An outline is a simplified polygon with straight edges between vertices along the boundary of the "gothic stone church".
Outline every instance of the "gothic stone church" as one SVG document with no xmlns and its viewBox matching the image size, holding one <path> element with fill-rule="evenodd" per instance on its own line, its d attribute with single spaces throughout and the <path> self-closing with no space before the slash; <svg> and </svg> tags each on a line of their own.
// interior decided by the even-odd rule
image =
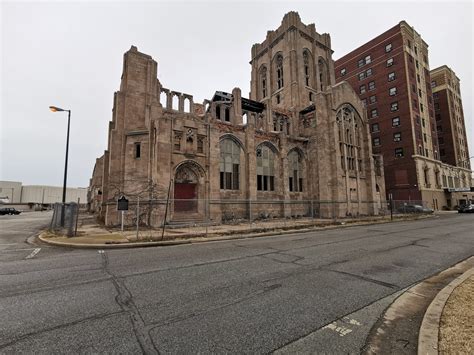
<svg viewBox="0 0 474 355">
<path fill-rule="evenodd" d="M 381 196 L 385 195 L 381 156 L 372 155 L 366 111 L 358 96 L 346 81 L 336 85 L 330 35 L 317 33 L 314 24 L 304 25 L 295 11 L 285 15 L 279 28 L 268 32 L 264 41 L 253 45 L 251 52 L 251 81 L 250 98 L 242 98 L 240 88 L 233 89 L 231 93 L 216 91 L 212 99 L 196 104 L 192 96 L 165 88 L 158 78 L 157 62 L 133 46 L 125 53 L 120 89 L 114 96 L 113 116 L 109 126 L 108 147 L 103 156 L 97 159 L 90 185 L 90 208 L 101 216 L 106 225 L 118 225 L 117 199 L 123 194 L 130 202 L 130 209 L 126 215 L 126 223 L 132 223 L 138 201 L 142 212 L 147 211 L 146 222 L 154 226 L 162 224 L 166 213 L 168 221 L 192 218 L 218 223 L 229 220 L 301 216 L 327 218 L 354 215 L 375 215 L 379 213 Z"/>
</svg>

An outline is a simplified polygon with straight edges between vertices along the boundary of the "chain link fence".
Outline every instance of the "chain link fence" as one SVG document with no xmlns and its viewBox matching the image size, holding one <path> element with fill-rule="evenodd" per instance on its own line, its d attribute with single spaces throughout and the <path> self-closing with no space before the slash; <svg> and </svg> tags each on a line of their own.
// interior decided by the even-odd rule
<svg viewBox="0 0 474 355">
<path fill-rule="evenodd" d="M 124 234 L 132 240 L 154 240 L 173 239 L 186 235 L 202 236 L 240 234 L 280 230 L 299 229 L 337 224 L 354 223 L 360 221 L 374 221 L 417 214 L 427 214 L 432 212 L 423 201 L 331 201 L 309 200 L 237 200 L 173 199 L 135 200 L 130 198 L 127 211 L 117 211 L 117 205 L 113 203 L 108 204 L 108 226 L 121 227 L 123 217 Z"/>
</svg>

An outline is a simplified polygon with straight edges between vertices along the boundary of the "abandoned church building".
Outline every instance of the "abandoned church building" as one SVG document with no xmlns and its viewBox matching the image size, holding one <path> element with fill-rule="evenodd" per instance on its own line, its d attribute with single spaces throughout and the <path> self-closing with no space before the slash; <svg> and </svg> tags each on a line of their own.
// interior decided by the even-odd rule
<svg viewBox="0 0 474 355">
<path fill-rule="evenodd" d="M 242 97 L 240 88 L 234 88 L 230 93 L 217 90 L 211 99 L 200 103 L 193 102 L 193 96 L 168 89 L 160 82 L 156 61 L 133 46 L 124 56 L 120 89 L 114 96 L 112 120 L 109 125 L 107 150 L 97 159 L 90 185 L 90 208 L 102 218 L 107 226 L 120 224 L 117 200 L 123 194 L 130 202 L 130 209 L 125 213 L 126 223 L 133 223 L 137 202 L 145 216 L 143 222 L 155 226 L 162 225 L 166 213 L 166 222 L 190 219 L 219 223 L 231 220 L 307 216 L 323 218 L 379 214 L 385 195 L 382 157 L 372 154 L 366 111 L 359 97 L 345 81 L 336 85 L 330 35 L 317 33 L 314 24 L 304 25 L 295 11 L 285 15 L 279 28 L 268 32 L 264 42 L 251 46 L 251 85 L 249 98 Z"/>
</svg>

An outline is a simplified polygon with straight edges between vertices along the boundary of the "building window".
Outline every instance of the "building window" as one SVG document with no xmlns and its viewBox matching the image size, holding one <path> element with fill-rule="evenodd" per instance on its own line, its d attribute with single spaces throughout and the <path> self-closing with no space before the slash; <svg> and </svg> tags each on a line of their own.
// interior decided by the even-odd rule
<svg viewBox="0 0 474 355">
<path fill-rule="evenodd" d="M 374 90 L 375 88 L 375 83 L 376 82 L 372 81 L 368 83 L 368 89 L 370 90 Z"/>
<path fill-rule="evenodd" d="M 418 70 L 419 68 L 419 64 L 418 60 L 415 61 L 416 67 Z"/>
<path fill-rule="evenodd" d="M 421 81 L 420 76 L 421 75 L 417 74 L 417 82 L 420 83 Z"/>
<path fill-rule="evenodd" d="M 401 141 L 401 132 L 397 132 L 393 134 L 393 141 L 397 142 Z"/>
<path fill-rule="evenodd" d="M 366 92 L 366 88 L 365 85 L 361 85 L 359 89 L 360 93 L 360 94 L 364 94 Z"/>
<path fill-rule="evenodd" d="M 422 97 L 422 93 L 421 89 L 418 89 L 418 93 L 420 98 Z"/>
<path fill-rule="evenodd" d="M 277 84 L 277 88 L 280 89 L 284 86 L 283 75 L 283 56 L 280 54 L 278 54 L 276 60 L 276 68 Z"/>
<path fill-rule="evenodd" d="M 426 133 L 423 133 L 423 139 L 426 144 L 427 141 L 427 137 Z"/>
<path fill-rule="evenodd" d="M 372 104 L 376 103 L 376 95 L 373 95 L 369 97 L 369 103 Z"/>
<path fill-rule="evenodd" d="M 267 68 L 264 66 L 263 66 L 260 71 L 261 89 L 262 98 L 265 98 L 267 95 Z"/>
<path fill-rule="evenodd" d="M 289 192 L 302 192 L 303 190 L 302 168 L 301 164 L 301 160 L 300 156 L 297 151 L 293 150 L 288 155 L 289 179 Z"/>
<path fill-rule="evenodd" d="M 203 136 L 198 136 L 197 145 L 197 153 L 204 153 L 204 143 L 205 137 Z"/>
<path fill-rule="evenodd" d="M 344 68 L 340 70 L 340 72 L 341 76 L 345 76 L 346 74 L 346 68 Z"/>
<path fill-rule="evenodd" d="M 431 82 L 431 87 L 433 88 L 437 86 L 437 82 L 434 80 L 432 81 Z"/>
<path fill-rule="evenodd" d="M 391 58 L 387 60 L 386 63 L 386 67 L 389 67 L 393 65 L 394 61 L 394 60 L 395 59 Z"/>
<path fill-rule="evenodd" d="M 375 123 L 371 125 L 372 133 L 375 133 L 380 131 L 379 124 L 377 123 Z"/>
<path fill-rule="evenodd" d="M 240 148 L 236 142 L 228 138 L 221 141 L 220 146 L 220 189 L 227 190 L 239 190 L 240 160 Z"/>
<path fill-rule="evenodd" d="M 141 157 L 141 143 L 139 142 L 137 142 L 134 144 L 135 148 L 135 158 L 138 159 Z"/>
<path fill-rule="evenodd" d="M 310 69 L 309 56 L 308 51 L 305 50 L 303 53 L 304 65 L 305 83 L 306 86 L 310 86 Z"/>
<path fill-rule="evenodd" d="M 365 98 L 361 100 L 365 108 L 367 105 L 367 99 Z"/>
<path fill-rule="evenodd" d="M 365 57 L 365 64 L 367 64 L 371 63 L 371 56 L 369 55 Z"/>
<path fill-rule="evenodd" d="M 230 122 L 230 111 L 229 107 L 225 107 L 224 113 L 224 117 L 226 122 Z"/>
<path fill-rule="evenodd" d="M 368 77 L 372 75 L 373 73 L 373 72 L 372 68 L 370 68 L 366 70 L 366 77 Z"/>
<path fill-rule="evenodd" d="M 403 149 L 404 148 L 396 148 L 395 151 L 395 157 L 402 157 L 404 156 Z"/>
<path fill-rule="evenodd" d="M 374 137 L 373 140 L 373 146 L 380 146 L 380 138 L 378 137 Z"/>
<path fill-rule="evenodd" d="M 416 116 L 416 122 L 419 126 L 420 122 L 420 118 L 417 114 Z"/>
<path fill-rule="evenodd" d="M 280 104 L 281 101 L 280 94 L 277 94 L 276 97 L 276 103 L 279 104 Z"/>
<path fill-rule="evenodd" d="M 395 127 L 400 126 L 400 118 L 398 117 L 394 117 L 396 118 L 392 118 L 392 127 Z"/>
<path fill-rule="evenodd" d="M 398 102 L 393 102 L 392 104 L 391 102 L 390 111 L 392 112 L 397 111 L 399 109 L 398 104 Z"/>
<path fill-rule="evenodd" d="M 425 127 L 425 120 L 426 119 L 422 118 L 422 127 Z"/>
<path fill-rule="evenodd" d="M 391 96 L 395 96 L 397 93 L 397 88 L 395 87 L 391 88 L 389 90 L 389 95 Z"/>
<path fill-rule="evenodd" d="M 365 72 L 362 72 L 358 74 L 359 81 L 360 80 L 366 79 L 365 78 Z"/>
<path fill-rule="evenodd" d="M 416 54 L 418 54 L 417 46 L 414 46 L 415 55 Z"/>
<path fill-rule="evenodd" d="M 221 118 L 221 107 L 218 105 L 216 105 L 215 110 L 216 119 L 220 120 Z"/>
<path fill-rule="evenodd" d="M 360 59 L 358 62 L 358 67 L 361 67 L 365 65 L 365 63 L 364 59 Z"/>
<path fill-rule="evenodd" d="M 422 103 L 420 103 L 420 111 L 423 112 L 424 112 L 424 107 Z"/>
<path fill-rule="evenodd" d="M 375 118 L 378 117 L 378 112 L 376 108 L 374 109 L 372 109 L 371 112 L 371 118 Z"/>
<path fill-rule="evenodd" d="M 391 51 L 392 49 L 392 44 L 390 43 L 386 45 L 385 48 L 385 52 L 387 53 Z"/>
<path fill-rule="evenodd" d="M 274 191 L 275 187 L 274 180 L 274 153 L 267 145 L 262 145 L 257 148 L 256 152 L 257 160 L 257 191 Z"/>
<path fill-rule="evenodd" d="M 388 74 L 388 81 L 392 81 L 395 80 L 395 72 L 392 72 Z"/>
</svg>

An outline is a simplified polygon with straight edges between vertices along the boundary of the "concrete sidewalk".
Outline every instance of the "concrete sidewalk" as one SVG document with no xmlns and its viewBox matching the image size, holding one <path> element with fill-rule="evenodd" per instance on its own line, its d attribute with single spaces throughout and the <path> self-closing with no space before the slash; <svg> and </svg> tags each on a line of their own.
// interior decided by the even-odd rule
<svg viewBox="0 0 474 355">
<path fill-rule="evenodd" d="M 142 227 L 138 230 L 128 228 L 122 232 L 117 228 L 106 228 L 100 225 L 89 215 L 80 215 L 78 226 L 77 235 L 70 238 L 45 231 L 39 236 L 40 240 L 46 243 L 58 246 L 82 248 L 123 248 L 153 246 L 161 246 L 185 244 L 221 240 L 249 238 L 292 233 L 299 233 L 332 228 L 340 228 L 346 226 L 376 224 L 391 222 L 390 216 L 350 218 L 333 220 L 308 218 L 258 221 L 235 224 L 227 224 L 206 226 L 198 225 L 175 228 L 166 227 L 164 232 L 160 229 L 151 229 Z M 400 221 L 434 217 L 433 215 L 395 215 L 393 221 Z"/>
</svg>

